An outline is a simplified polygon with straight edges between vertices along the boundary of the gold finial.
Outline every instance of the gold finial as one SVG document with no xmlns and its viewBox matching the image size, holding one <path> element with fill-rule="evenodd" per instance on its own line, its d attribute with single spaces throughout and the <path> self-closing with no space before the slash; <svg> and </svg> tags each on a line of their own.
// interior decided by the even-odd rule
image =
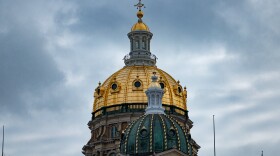
<svg viewBox="0 0 280 156">
<path fill-rule="evenodd" d="M 144 15 L 144 13 L 142 11 L 142 7 L 146 8 L 145 7 L 145 5 L 140 1 L 142 0 L 139 0 L 138 4 L 135 5 L 133 5 L 137 7 L 138 11 L 137 13 L 138 21 L 136 24 L 135 23 L 131 29 L 131 31 L 140 31 L 138 30 L 143 31 L 149 31 L 149 30 L 148 26 L 144 23 L 143 23 L 142 19 Z"/>
<path fill-rule="evenodd" d="M 140 19 L 143 17 L 144 13 L 142 11 L 138 11 L 137 13 L 137 17 Z"/>
<path fill-rule="evenodd" d="M 141 18 L 142 18 L 144 14 L 141 9 L 143 6 L 145 9 L 145 5 L 140 1 L 142 0 L 139 0 L 138 4 L 134 5 L 135 6 L 136 6 L 138 10 L 137 15 L 138 19 L 139 17 L 139 22 L 141 22 Z"/>
</svg>

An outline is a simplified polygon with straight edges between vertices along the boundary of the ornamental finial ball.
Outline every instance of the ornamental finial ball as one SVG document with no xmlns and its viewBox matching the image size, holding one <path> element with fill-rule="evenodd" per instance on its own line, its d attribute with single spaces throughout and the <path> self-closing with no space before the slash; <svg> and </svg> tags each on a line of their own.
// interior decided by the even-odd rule
<svg viewBox="0 0 280 156">
<path fill-rule="evenodd" d="M 143 16 L 144 14 L 140 9 L 137 13 L 137 16 L 140 20 Z"/>
</svg>

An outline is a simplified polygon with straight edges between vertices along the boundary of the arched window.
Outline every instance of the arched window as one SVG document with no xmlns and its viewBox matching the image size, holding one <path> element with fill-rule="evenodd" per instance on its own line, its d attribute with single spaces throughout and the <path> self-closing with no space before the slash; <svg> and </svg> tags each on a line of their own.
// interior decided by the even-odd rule
<svg viewBox="0 0 280 156">
<path fill-rule="evenodd" d="M 135 47 L 136 49 L 140 49 L 140 44 L 139 37 L 136 37 L 135 40 Z"/>
<path fill-rule="evenodd" d="M 156 105 L 159 105 L 159 99 L 160 99 L 158 94 L 157 96 L 156 94 Z"/>
<path fill-rule="evenodd" d="M 150 52 L 150 40 L 149 38 L 148 45 L 148 49 Z"/>
<path fill-rule="evenodd" d="M 133 50 L 133 43 L 131 39 L 130 42 L 131 47 L 130 48 L 132 52 Z"/>
<path fill-rule="evenodd" d="M 117 127 L 116 126 L 112 126 L 111 129 L 111 138 L 115 138 L 117 134 Z"/>
<path fill-rule="evenodd" d="M 142 49 L 146 49 L 147 45 L 146 44 L 146 37 L 143 37 L 142 40 Z"/>
</svg>

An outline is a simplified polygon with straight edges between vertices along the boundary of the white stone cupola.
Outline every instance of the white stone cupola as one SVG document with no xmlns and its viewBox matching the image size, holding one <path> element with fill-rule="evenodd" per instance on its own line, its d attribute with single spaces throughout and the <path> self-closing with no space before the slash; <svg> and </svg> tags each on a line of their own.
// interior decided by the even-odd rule
<svg viewBox="0 0 280 156">
<path fill-rule="evenodd" d="M 145 114 L 164 114 L 164 108 L 162 108 L 162 99 L 164 92 L 160 85 L 157 81 L 158 77 L 156 76 L 156 72 L 152 73 L 154 74 L 151 78 L 152 80 L 151 85 L 150 83 L 149 87 L 146 92 L 145 92 L 148 98 L 148 108 L 147 106 L 146 110 Z"/>
</svg>

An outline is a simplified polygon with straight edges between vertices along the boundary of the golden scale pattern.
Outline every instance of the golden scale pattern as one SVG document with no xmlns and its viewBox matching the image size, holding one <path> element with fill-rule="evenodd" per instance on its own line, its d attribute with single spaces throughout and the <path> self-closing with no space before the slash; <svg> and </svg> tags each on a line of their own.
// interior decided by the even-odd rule
<svg viewBox="0 0 280 156">
<path fill-rule="evenodd" d="M 94 112 L 99 109 L 103 107 L 116 105 L 120 104 L 139 103 L 147 103 L 147 98 L 145 92 L 147 90 L 151 80 L 150 81 L 153 72 L 156 72 L 159 78 L 159 82 L 161 82 L 165 85 L 164 92 L 165 92 L 162 101 L 163 104 L 174 105 L 184 110 L 187 110 L 187 102 L 186 104 L 187 91 L 183 89 L 179 82 L 173 78 L 167 73 L 160 69 L 155 66 L 125 66 L 105 80 L 103 84 L 100 87 L 100 94 L 97 94 L 96 90 L 94 94 L 94 98 L 93 110 Z M 134 82 L 138 79 L 141 83 L 141 87 L 137 88 L 134 86 Z M 111 86 L 116 83 L 118 86 L 117 90 L 114 91 Z M 179 86 L 181 91 L 180 93 L 178 88 Z"/>
</svg>

